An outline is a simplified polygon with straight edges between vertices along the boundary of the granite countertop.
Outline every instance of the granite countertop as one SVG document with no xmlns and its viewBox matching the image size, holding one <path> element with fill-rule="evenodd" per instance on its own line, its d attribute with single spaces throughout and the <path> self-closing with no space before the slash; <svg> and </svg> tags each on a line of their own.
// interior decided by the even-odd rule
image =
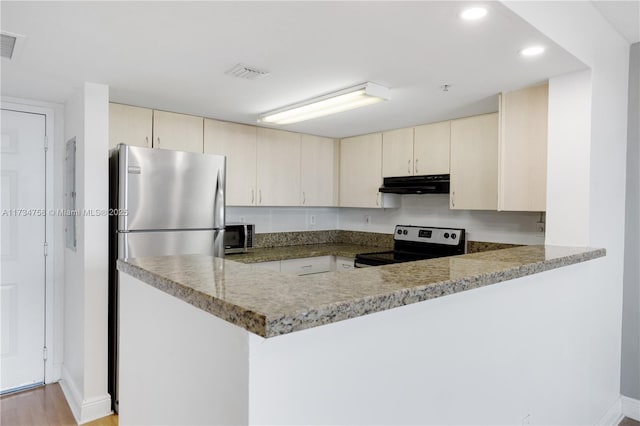
<svg viewBox="0 0 640 426">
<path fill-rule="evenodd" d="M 226 255 L 226 259 L 232 261 L 249 264 L 253 263 L 311 257 L 333 255 L 337 256 L 355 258 L 356 254 L 375 251 L 383 251 L 388 249 L 381 247 L 377 247 L 349 244 L 321 244 L 297 245 L 269 248 L 254 248 L 249 253 L 233 254 Z"/>
<path fill-rule="evenodd" d="M 339 321 L 476 288 L 605 256 L 606 250 L 600 249 L 548 246 L 522 246 L 513 248 L 435 259 L 298 277 L 264 269 L 235 261 L 230 257 L 225 260 L 201 255 L 168 256 L 118 260 L 118 269 L 146 283 L 197 307 L 263 337 L 268 338 Z"/>
</svg>

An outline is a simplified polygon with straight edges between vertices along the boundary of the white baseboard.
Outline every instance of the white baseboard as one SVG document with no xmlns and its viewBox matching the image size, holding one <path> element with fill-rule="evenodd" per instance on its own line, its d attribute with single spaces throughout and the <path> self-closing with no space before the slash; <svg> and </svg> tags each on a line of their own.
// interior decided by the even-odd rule
<svg viewBox="0 0 640 426">
<path fill-rule="evenodd" d="M 640 400 L 631 398 L 622 395 L 621 399 L 622 407 L 622 411 L 623 415 L 636 421 L 640 421 Z"/>
<path fill-rule="evenodd" d="M 618 397 L 596 424 L 598 426 L 617 426 L 624 417 L 622 410 L 622 402 L 620 397 Z"/>
<path fill-rule="evenodd" d="M 112 414 L 111 407 L 111 398 L 109 394 L 85 400 L 81 395 L 77 386 L 66 369 L 63 364 L 62 369 L 62 376 L 60 384 L 68 404 L 77 423 L 83 424 Z"/>
</svg>

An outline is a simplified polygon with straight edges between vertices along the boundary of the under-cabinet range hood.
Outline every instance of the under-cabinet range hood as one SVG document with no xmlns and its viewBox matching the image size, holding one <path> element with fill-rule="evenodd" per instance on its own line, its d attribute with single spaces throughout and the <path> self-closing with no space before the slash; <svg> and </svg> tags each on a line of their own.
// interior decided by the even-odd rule
<svg viewBox="0 0 640 426">
<path fill-rule="evenodd" d="M 450 174 L 442 174 L 440 175 L 426 175 L 418 176 L 396 177 L 383 178 L 383 184 L 378 190 L 383 193 L 408 194 L 448 194 L 450 191 Z"/>
</svg>

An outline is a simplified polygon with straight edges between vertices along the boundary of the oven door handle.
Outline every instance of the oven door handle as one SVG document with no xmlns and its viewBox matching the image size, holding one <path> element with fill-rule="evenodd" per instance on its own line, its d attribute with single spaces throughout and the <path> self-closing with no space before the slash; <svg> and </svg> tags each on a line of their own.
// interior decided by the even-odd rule
<svg viewBox="0 0 640 426">
<path fill-rule="evenodd" d="M 358 262 L 358 260 L 355 260 L 354 263 L 354 268 L 363 268 L 373 266 L 365 263 Z"/>
</svg>

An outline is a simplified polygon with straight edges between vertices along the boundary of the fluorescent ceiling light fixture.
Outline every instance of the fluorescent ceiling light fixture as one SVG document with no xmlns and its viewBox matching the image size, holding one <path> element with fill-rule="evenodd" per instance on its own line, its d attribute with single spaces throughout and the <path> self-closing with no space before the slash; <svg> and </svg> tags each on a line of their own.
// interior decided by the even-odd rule
<svg viewBox="0 0 640 426">
<path fill-rule="evenodd" d="M 534 56 L 542 54 L 545 50 L 546 49 L 542 46 L 532 46 L 521 50 L 520 54 L 523 56 Z"/>
<path fill-rule="evenodd" d="M 385 87 L 369 82 L 362 84 L 282 108 L 265 113 L 259 117 L 258 122 L 280 125 L 290 124 L 333 114 L 354 109 L 381 102 L 389 99 L 389 89 Z"/>
<path fill-rule="evenodd" d="M 460 17 L 465 20 L 475 20 L 483 18 L 487 13 L 487 9 L 480 7 L 474 7 L 464 10 L 460 15 Z"/>
</svg>

